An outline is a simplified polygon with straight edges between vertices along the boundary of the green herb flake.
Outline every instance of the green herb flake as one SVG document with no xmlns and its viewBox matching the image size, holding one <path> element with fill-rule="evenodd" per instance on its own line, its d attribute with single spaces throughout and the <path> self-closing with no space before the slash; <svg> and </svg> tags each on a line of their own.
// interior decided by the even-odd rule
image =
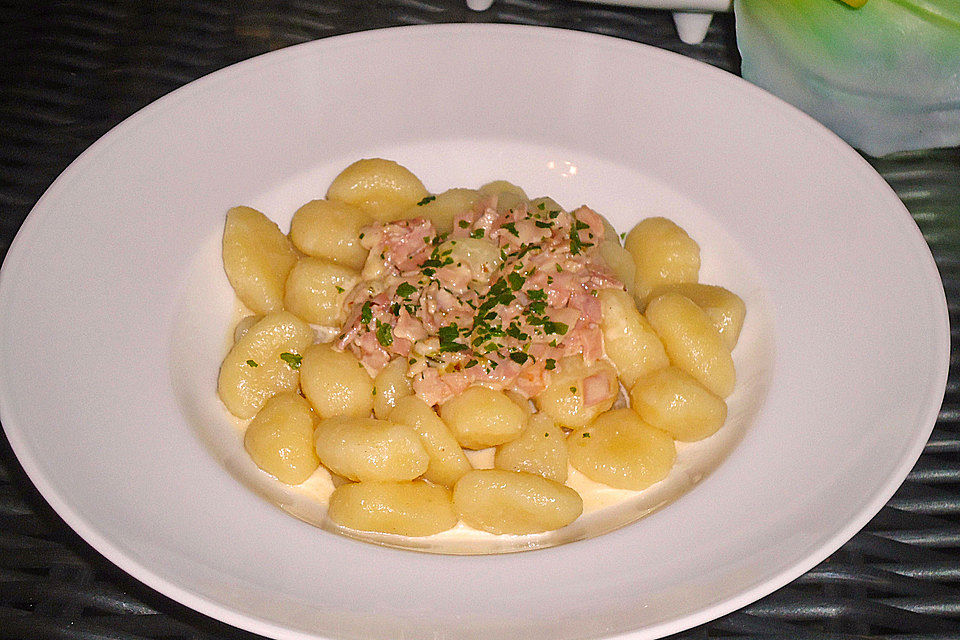
<svg viewBox="0 0 960 640">
<path fill-rule="evenodd" d="M 506 229 L 510 233 L 516 237 L 519 237 L 519 233 L 517 230 L 514 222 L 510 222 L 502 225 L 502 228 Z"/>
<path fill-rule="evenodd" d="M 377 321 L 376 337 L 379 343 L 384 347 L 389 347 L 394 342 L 391 325 Z"/>
<path fill-rule="evenodd" d="M 591 434 L 588 432 L 584 432 L 582 435 L 583 438 L 587 438 L 591 437 Z"/>
<path fill-rule="evenodd" d="M 345 292 L 345 290 L 343 287 L 337 286 L 336 285 L 336 290 L 341 294 Z"/>
<path fill-rule="evenodd" d="M 466 350 L 470 347 L 466 345 L 455 341 L 460 333 L 459 327 L 455 324 L 449 324 L 438 329 L 437 334 L 440 341 L 439 351 L 444 352 L 453 352 Z"/>
<path fill-rule="evenodd" d="M 258 363 L 251 359 L 248 359 L 246 362 L 247 365 L 251 367 L 259 367 Z"/>
<path fill-rule="evenodd" d="M 547 296 L 546 292 L 541 289 L 531 289 L 526 292 L 529 299 L 534 300 L 546 300 Z"/>
<path fill-rule="evenodd" d="M 531 357 L 527 354 L 519 351 L 514 351 L 509 354 L 510 359 L 518 364 L 522 365 Z"/>
<path fill-rule="evenodd" d="M 556 360 L 551 358 L 548 358 L 545 363 L 544 368 L 547 370 L 554 370 L 556 367 Z"/>
<path fill-rule="evenodd" d="M 404 298 L 408 298 L 418 290 L 413 286 L 407 282 L 403 282 L 397 286 L 396 293 L 400 296 Z"/>
<path fill-rule="evenodd" d="M 478 228 L 470 233 L 470 237 L 476 239 L 480 239 L 484 237 L 485 231 L 483 228 Z"/>
<path fill-rule="evenodd" d="M 544 324 L 544 329 L 547 333 L 552 334 L 565 335 L 568 330 L 568 326 L 564 323 L 549 321 Z"/>
<path fill-rule="evenodd" d="M 509 282 L 511 289 L 515 291 L 520 289 L 523 285 L 526 279 L 526 278 L 515 272 L 508 273 L 507 279 Z"/>
<path fill-rule="evenodd" d="M 417 203 L 417 206 L 422 206 L 427 204 L 432 201 L 436 200 L 436 195 L 430 195 L 425 197 Z"/>
<path fill-rule="evenodd" d="M 469 228 L 471 223 L 467 220 L 460 220 L 458 224 L 460 228 L 464 229 Z"/>
<path fill-rule="evenodd" d="M 361 309 L 361 321 L 364 325 L 368 325 L 372 319 L 372 306 L 370 301 L 366 301 Z"/>
<path fill-rule="evenodd" d="M 288 352 L 284 352 L 280 354 L 280 358 L 290 366 L 293 370 L 299 370 L 301 365 L 302 357 L 301 355 Z"/>
<path fill-rule="evenodd" d="M 569 389 L 571 393 L 577 393 L 577 387 L 573 386 L 572 385 Z"/>
</svg>

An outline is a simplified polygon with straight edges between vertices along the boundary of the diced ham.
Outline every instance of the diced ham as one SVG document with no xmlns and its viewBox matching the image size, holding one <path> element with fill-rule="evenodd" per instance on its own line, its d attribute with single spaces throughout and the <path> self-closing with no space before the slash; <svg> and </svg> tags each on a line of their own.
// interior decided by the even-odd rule
<svg viewBox="0 0 960 640">
<path fill-rule="evenodd" d="M 542 393 L 551 369 L 565 356 L 580 355 L 588 363 L 604 357 L 600 305 L 594 293 L 602 288 L 623 286 L 602 259 L 597 248 L 605 233 L 603 219 L 587 206 L 569 212 L 535 208 L 529 212 L 523 202 L 511 209 L 498 207 L 497 196 L 481 198 L 472 209 L 456 215 L 451 235 L 439 237 L 431 222 L 420 218 L 377 225 L 364 230 L 363 245 L 371 251 L 360 282 L 346 297 L 347 318 L 336 347 L 352 350 L 371 372 L 376 373 L 394 357 L 407 357 L 413 392 L 433 406 L 459 394 L 473 383 L 497 389 L 512 389 L 529 398 Z M 443 260 L 445 239 L 473 237 L 495 242 L 500 251 L 500 259 L 478 265 Z M 589 406 L 608 398 L 610 381 L 600 374 L 584 380 L 584 402 Z"/>
<path fill-rule="evenodd" d="M 589 407 L 600 403 L 608 399 L 611 394 L 611 388 L 609 378 L 602 374 L 595 374 L 584 379 L 583 386 L 583 402 L 585 407 Z"/>
</svg>

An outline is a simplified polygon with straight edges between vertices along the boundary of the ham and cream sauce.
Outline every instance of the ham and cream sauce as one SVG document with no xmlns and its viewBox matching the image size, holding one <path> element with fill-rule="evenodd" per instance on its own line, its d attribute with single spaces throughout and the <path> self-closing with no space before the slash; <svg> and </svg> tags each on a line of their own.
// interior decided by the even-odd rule
<svg viewBox="0 0 960 640">
<path fill-rule="evenodd" d="M 370 250 L 360 283 L 346 296 L 347 319 L 335 343 L 339 349 L 352 351 L 373 375 L 396 357 L 407 358 L 413 391 L 433 407 L 477 384 L 499 390 L 513 390 L 529 400 L 545 389 L 549 372 L 566 356 L 580 355 L 587 364 L 604 357 L 598 290 L 624 287 L 598 253 L 606 230 L 600 215 L 585 206 L 569 212 L 542 202 L 501 208 L 493 195 L 455 218 L 452 232 L 439 234 L 429 219 L 415 218 L 365 228 L 360 241 Z M 608 393 L 606 382 L 585 380 L 584 403 L 590 405 L 591 395 Z"/>
</svg>

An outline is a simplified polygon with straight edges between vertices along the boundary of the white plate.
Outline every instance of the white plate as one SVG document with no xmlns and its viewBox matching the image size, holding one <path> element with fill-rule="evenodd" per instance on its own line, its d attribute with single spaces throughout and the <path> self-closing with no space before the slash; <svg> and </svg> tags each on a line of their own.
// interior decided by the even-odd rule
<svg viewBox="0 0 960 640">
<path fill-rule="evenodd" d="M 815 122 L 738 78 L 677 55 L 606 37 L 529 27 L 448 25 L 377 31 L 322 40 L 259 57 L 190 84 L 125 121 L 77 159 L 38 202 L 10 249 L 0 275 L 0 417 L 15 451 L 37 488 L 63 518 L 105 556 L 142 581 L 190 607 L 254 632 L 282 638 L 650 638 L 680 631 L 745 605 L 795 578 L 841 545 L 877 512 L 909 472 L 932 428 L 944 391 L 949 350 L 946 304 L 937 271 L 918 229 L 891 190 L 856 153 Z M 506 177 L 568 204 L 591 203 L 622 228 L 642 216 L 667 213 L 688 229 L 703 245 L 705 276 L 743 293 L 752 314 L 738 364 L 754 370 L 744 378 L 745 436 L 717 469 L 680 499 L 641 521 L 598 537 L 527 553 L 479 556 L 428 555 L 360 543 L 295 520 L 232 477 L 221 449 L 209 446 L 203 396 L 212 394 L 219 351 L 200 338 L 194 360 L 173 338 L 209 333 L 231 300 L 214 265 L 225 209 L 240 202 L 260 207 L 282 222 L 299 203 L 321 194 L 337 170 L 360 156 L 390 156 L 414 170 L 432 191 Z M 193 374 L 203 389 L 184 392 Z"/>
</svg>

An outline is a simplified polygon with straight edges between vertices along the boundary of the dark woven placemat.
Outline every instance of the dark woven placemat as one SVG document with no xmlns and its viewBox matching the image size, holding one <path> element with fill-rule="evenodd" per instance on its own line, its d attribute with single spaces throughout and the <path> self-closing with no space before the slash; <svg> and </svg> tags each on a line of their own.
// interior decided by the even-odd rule
<svg viewBox="0 0 960 640">
<path fill-rule="evenodd" d="M 555 0 L 498 0 L 488 12 L 473 13 L 457 0 L 401 0 L 382 2 L 315 0 L 216 2 L 211 0 L 74 2 L 0 2 L 0 247 L 2 257 L 31 206 L 68 163 L 115 124 L 158 97 L 202 75 L 263 52 L 330 35 L 397 25 L 444 22 L 505 22 L 553 26 L 606 34 L 667 48 L 736 73 L 739 67 L 731 15 L 717 16 L 704 43 L 693 46 L 678 41 L 669 13 Z M 897 638 L 917 640 L 960 638 L 960 399 L 954 366 L 934 436 L 906 482 L 878 516 L 831 558 L 788 586 L 738 612 L 677 636 L 681 638 Z M 52 512 L 23 473 L 4 438 L 0 438 L 0 638 L 138 639 L 231 639 L 255 637 L 189 610 L 137 582 L 99 556 Z M 932 249 L 944 281 L 954 327 L 960 304 L 960 148 L 903 154 L 872 162 L 910 209 Z"/>
</svg>

